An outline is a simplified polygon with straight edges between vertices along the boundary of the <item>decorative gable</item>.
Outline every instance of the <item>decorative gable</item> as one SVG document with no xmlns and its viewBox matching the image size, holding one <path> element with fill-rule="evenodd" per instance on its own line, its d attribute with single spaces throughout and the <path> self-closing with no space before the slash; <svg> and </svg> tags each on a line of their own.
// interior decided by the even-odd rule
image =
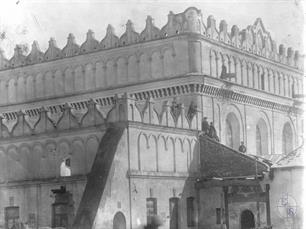
<svg viewBox="0 0 306 229">
<path fill-rule="evenodd" d="M 266 31 L 261 18 L 257 18 L 253 26 L 253 29 L 254 33 L 258 33 L 260 31 L 264 34 L 265 34 L 269 33 Z"/>
<path fill-rule="evenodd" d="M 206 34 L 206 29 L 202 20 L 202 16 L 201 11 L 197 9 L 194 7 L 190 7 L 183 13 L 184 15 L 183 32 L 191 32 L 195 33 Z"/>
<path fill-rule="evenodd" d="M 241 37 L 242 47 L 243 49 L 249 52 L 253 52 L 254 36 L 250 26 L 248 26 L 247 29 L 242 30 L 241 35 L 243 36 Z"/>
<path fill-rule="evenodd" d="M 16 46 L 14 50 L 14 54 L 12 58 L 11 58 L 9 62 L 10 62 L 10 66 L 14 68 L 15 67 L 17 67 L 22 66 L 26 64 L 26 59 L 25 55 L 23 55 L 21 46 L 17 45 Z"/>
<path fill-rule="evenodd" d="M 9 67 L 9 62 L 5 57 L 3 53 L 3 50 L 0 49 L 0 69 L 5 69 Z"/>
<path fill-rule="evenodd" d="M 40 63 L 42 62 L 44 58 L 44 54 L 43 53 L 40 49 L 37 41 L 33 41 L 32 48 L 30 54 L 27 56 L 26 61 L 27 63 L 31 64 Z"/>
<path fill-rule="evenodd" d="M 219 39 L 218 32 L 216 28 L 216 21 L 212 15 L 210 15 L 207 19 L 207 34 L 208 38 L 212 39 L 217 40 Z"/>
<path fill-rule="evenodd" d="M 79 54 L 79 45 L 76 44 L 74 35 L 71 33 L 70 33 L 67 39 L 67 43 L 65 47 L 63 48 L 62 53 L 64 57 L 74 56 Z"/>
<path fill-rule="evenodd" d="M 80 52 L 83 53 L 87 53 L 91 52 L 96 51 L 99 49 L 99 42 L 95 39 L 94 32 L 92 30 L 88 30 L 86 40 L 81 46 Z"/>
<path fill-rule="evenodd" d="M 154 26 L 152 17 L 150 16 L 148 16 L 146 20 L 146 25 L 145 29 L 141 32 L 140 36 L 140 40 L 142 41 L 146 41 L 160 38 L 160 29 L 155 26 Z"/>
<path fill-rule="evenodd" d="M 225 20 L 223 20 L 220 22 L 219 29 L 219 37 L 220 41 L 225 43 L 230 44 L 231 42 L 231 40 L 228 33 L 227 28 L 227 24 Z"/>
<path fill-rule="evenodd" d="M 241 44 L 239 33 L 239 29 L 238 26 L 234 25 L 231 30 L 231 41 L 233 46 L 240 48 Z"/>
<path fill-rule="evenodd" d="M 114 30 L 114 28 L 110 25 L 108 25 L 107 30 L 106 36 L 104 38 L 101 42 L 100 45 L 102 49 L 106 49 L 118 47 L 119 43 L 119 38 L 115 35 Z"/>
<path fill-rule="evenodd" d="M 168 21 L 166 25 L 161 29 L 161 36 L 163 37 L 172 36 L 176 35 L 180 33 L 182 29 L 182 25 L 179 23 L 183 21 L 182 20 L 178 20 L 180 19 L 175 16 L 171 10 L 168 15 Z"/>
<path fill-rule="evenodd" d="M 56 42 L 54 38 L 50 38 L 49 42 L 49 46 L 46 52 L 45 51 L 44 59 L 47 61 L 58 59 L 62 57 L 62 55 L 61 50 L 57 47 Z"/>
<path fill-rule="evenodd" d="M 140 38 L 138 33 L 134 30 L 133 24 L 130 19 L 127 23 L 126 26 L 126 31 L 120 38 L 119 43 L 121 46 L 133 44 L 139 42 Z"/>
</svg>

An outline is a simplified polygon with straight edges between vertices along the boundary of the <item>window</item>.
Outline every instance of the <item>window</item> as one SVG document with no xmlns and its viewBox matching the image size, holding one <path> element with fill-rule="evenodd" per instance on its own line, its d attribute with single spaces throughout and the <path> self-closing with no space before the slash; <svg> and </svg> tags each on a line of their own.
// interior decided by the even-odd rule
<svg viewBox="0 0 306 229">
<path fill-rule="evenodd" d="M 284 125 L 283 130 L 283 135 L 282 139 L 283 147 L 282 145 L 283 149 L 283 153 L 285 154 L 290 153 L 293 149 L 293 132 L 291 127 L 289 123 L 288 122 Z"/>
<path fill-rule="evenodd" d="M 19 208 L 20 207 L 16 206 L 5 207 L 5 220 L 6 228 L 9 229 L 15 228 L 19 228 L 19 226 L 20 226 L 18 222 L 19 222 Z"/>
<path fill-rule="evenodd" d="M 222 213 L 221 211 L 221 208 L 216 208 L 216 224 L 223 224 L 224 220 L 223 217 L 225 216 L 225 212 L 223 207 L 222 209 Z"/>
<path fill-rule="evenodd" d="M 178 221 L 179 217 L 179 198 L 175 197 L 171 197 L 173 198 L 170 198 L 169 202 L 170 218 L 170 229 L 178 229 L 179 223 Z"/>
<path fill-rule="evenodd" d="M 265 123 L 264 119 L 260 118 L 256 125 L 256 154 L 260 156 L 260 155 L 264 155 L 269 154 L 269 137 L 268 128 L 266 122 Z"/>
<path fill-rule="evenodd" d="M 188 197 L 187 200 L 187 226 L 190 227 L 196 226 L 195 225 L 195 210 L 194 201 L 194 197 Z"/>
<path fill-rule="evenodd" d="M 63 160 L 60 166 L 60 176 L 63 177 L 71 176 L 71 159 L 69 158 L 67 158 Z"/>
<path fill-rule="evenodd" d="M 226 121 L 226 142 L 227 146 L 231 147 L 232 149 L 233 147 L 233 136 L 231 123 L 227 120 Z"/>
<path fill-rule="evenodd" d="M 262 155 L 262 141 L 261 136 L 260 129 L 258 125 L 256 125 L 256 151 L 257 155 Z"/>
<path fill-rule="evenodd" d="M 238 149 L 240 145 L 240 125 L 237 116 L 232 112 L 230 112 L 226 117 L 225 123 L 226 127 L 225 134 L 227 135 L 225 136 L 226 144 L 227 146 L 232 148 L 238 150 Z"/>
<path fill-rule="evenodd" d="M 147 214 L 147 225 L 152 225 L 154 222 L 154 220 L 157 214 L 157 199 L 152 197 L 151 198 L 147 198 L 146 202 Z"/>
</svg>

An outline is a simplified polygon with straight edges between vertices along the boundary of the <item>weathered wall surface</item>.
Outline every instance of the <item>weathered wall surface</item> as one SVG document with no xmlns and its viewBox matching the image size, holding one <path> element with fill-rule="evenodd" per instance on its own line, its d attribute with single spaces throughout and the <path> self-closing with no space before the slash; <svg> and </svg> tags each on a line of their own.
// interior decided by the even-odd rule
<svg viewBox="0 0 306 229">
<path fill-rule="evenodd" d="M 303 212 L 303 194 L 305 190 L 303 190 L 303 182 L 305 182 L 304 174 L 304 170 L 301 166 L 300 168 L 294 167 L 290 167 L 286 168 L 274 168 L 274 177 L 270 185 L 271 189 L 270 192 L 271 218 L 274 228 L 288 228 L 293 229 L 298 228 L 302 228 L 304 210 Z"/>
<path fill-rule="evenodd" d="M 56 178 L 50 179 L 40 180 L 29 182 L 25 182 L 13 183 L 9 185 L 5 185 L 1 184 L 0 189 L 0 199 L 1 203 L 0 214 L 0 227 L 4 229 L 5 221 L 5 211 L 4 213 L 5 207 L 13 205 L 14 206 L 19 206 L 20 218 L 20 222 L 27 223 L 29 219 L 30 214 L 34 214 L 35 218 L 35 225 L 38 225 L 40 227 L 52 227 L 52 205 L 54 202 L 54 197 L 51 191 L 53 189 L 58 189 L 62 186 L 66 186 L 67 191 L 71 192 L 73 196 L 74 206 L 75 211 L 78 208 L 84 189 L 86 182 L 86 177 L 82 177 L 65 178 L 57 179 Z M 10 201 L 13 197 L 13 203 L 10 203 Z"/>
<path fill-rule="evenodd" d="M 169 214 L 169 199 L 175 197 L 179 197 L 179 225 L 183 228 L 187 227 L 187 221 L 186 217 L 187 213 L 186 202 L 186 198 L 191 197 L 196 198 L 194 187 L 195 175 L 199 170 L 199 150 L 196 138 L 196 132 L 192 132 L 187 130 L 177 132 L 175 129 L 164 127 L 163 133 L 154 126 L 148 129 L 137 125 L 129 128 L 129 148 L 130 160 L 131 204 L 133 223 L 133 228 L 141 228 L 147 223 L 146 214 L 146 198 L 153 197 L 157 199 L 157 214 L 161 219 L 163 224 L 160 228 L 169 228 L 170 217 Z"/>
<path fill-rule="evenodd" d="M 66 186 L 67 191 L 71 192 L 74 203 L 74 209 L 77 210 L 81 199 L 86 182 L 86 175 L 91 168 L 102 133 L 100 132 L 85 131 L 85 133 L 78 133 L 74 132 L 74 135 L 61 134 L 51 137 L 33 137 L 17 143 L 11 142 L 2 145 L 1 152 L 2 157 L 1 164 L 1 180 L 0 189 L 1 193 L 0 198 L 1 205 L 0 214 L 0 225 L 4 225 L 4 210 L 6 206 L 20 206 L 20 221 L 24 223 L 28 222 L 30 213 L 35 215 L 35 223 L 41 227 L 51 227 L 52 209 L 52 205 L 54 202 L 54 197 L 51 191 L 53 189 L 57 189 L 61 186 Z M 60 177 L 61 164 L 69 157 L 71 165 L 71 176 L 67 177 Z M 13 198 L 13 203 L 9 202 Z"/>
</svg>

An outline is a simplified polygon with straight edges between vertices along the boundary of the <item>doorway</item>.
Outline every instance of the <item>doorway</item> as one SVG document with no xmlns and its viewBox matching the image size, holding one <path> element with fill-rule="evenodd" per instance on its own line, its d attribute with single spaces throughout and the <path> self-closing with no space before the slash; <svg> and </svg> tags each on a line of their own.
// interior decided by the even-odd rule
<svg viewBox="0 0 306 229">
<path fill-rule="evenodd" d="M 114 217 L 113 222 L 113 229 L 126 229 L 126 220 L 124 214 L 121 212 L 117 212 Z"/>
<path fill-rule="evenodd" d="M 248 210 L 244 210 L 241 214 L 240 221 L 241 225 L 241 229 L 250 229 L 255 228 L 255 224 L 254 213 L 253 215 L 252 211 Z"/>
</svg>

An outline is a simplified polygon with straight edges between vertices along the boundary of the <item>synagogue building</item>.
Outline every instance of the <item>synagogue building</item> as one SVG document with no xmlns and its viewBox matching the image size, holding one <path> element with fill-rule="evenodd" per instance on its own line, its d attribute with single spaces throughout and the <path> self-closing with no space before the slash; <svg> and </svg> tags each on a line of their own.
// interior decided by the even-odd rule
<svg viewBox="0 0 306 229">
<path fill-rule="evenodd" d="M 48 50 L 40 50 L 38 43 L 34 41 L 30 52 L 25 54 L 17 44 L 12 58 L 8 58 L 0 51 L 0 229 L 19 228 L 43 229 L 50 228 L 85 229 L 135 229 L 150 228 L 171 229 L 253 229 L 302 229 L 303 211 L 302 207 L 303 153 L 303 57 L 299 52 L 274 41 L 260 18 L 246 28 L 240 28 L 236 25 L 230 26 L 223 20 L 217 23 L 213 16 L 204 16 L 199 9 L 191 7 L 180 13 L 169 12 L 167 24 L 160 28 L 154 25 L 152 17 L 148 15 L 143 31 L 135 31 L 132 22 L 128 19 L 124 34 L 117 35 L 111 25 L 107 26 L 104 38 L 95 38 L 93 31 L 89 30 L 82 44 L 77 44 L 73 34 L 69 34 L 65 47 L 59 49 L 54 38 L 50 38 Z"/>
</svg>

